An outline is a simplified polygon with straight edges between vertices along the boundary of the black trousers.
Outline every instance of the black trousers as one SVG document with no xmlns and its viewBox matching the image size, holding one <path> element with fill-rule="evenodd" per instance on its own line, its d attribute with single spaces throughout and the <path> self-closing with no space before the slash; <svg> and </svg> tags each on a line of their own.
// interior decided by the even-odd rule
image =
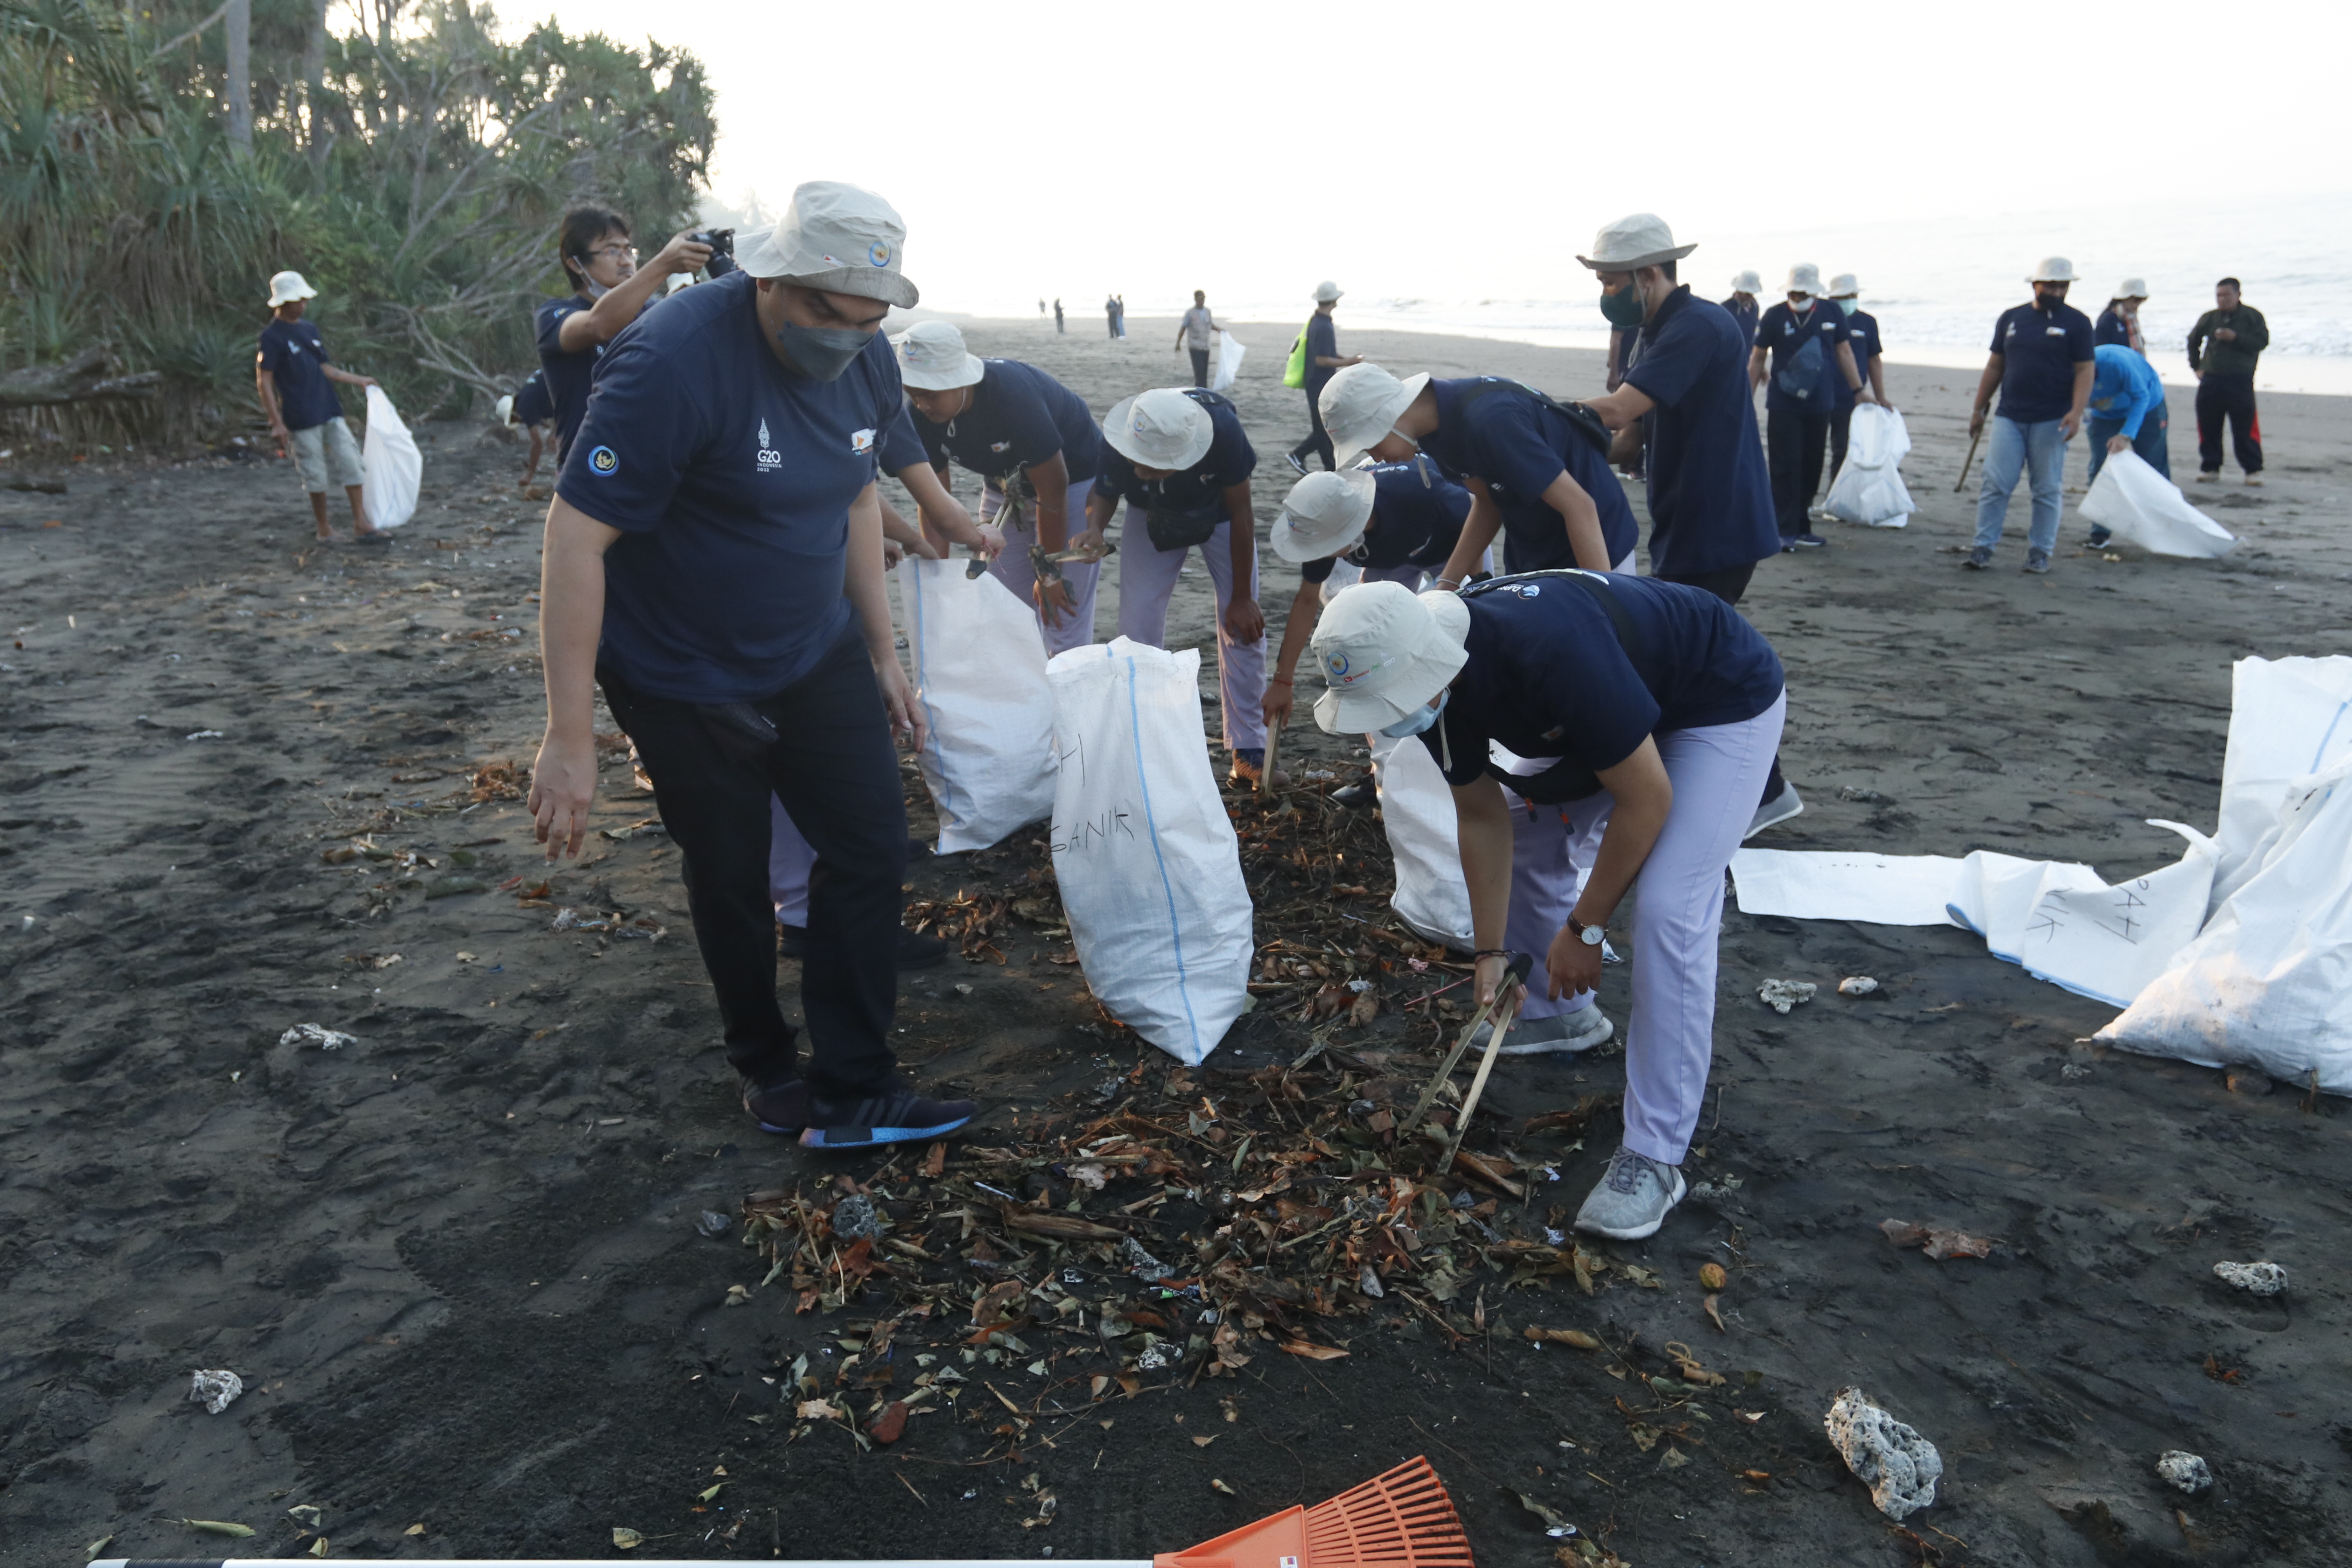
<svg viewBox="0 0 2352 1568">
<path fill-rule="evenodd" d="M 1767 415 L 1767 444 L 1770 482 L 1778 529 L 1783 539 L 1811 531 L 1808 510 L 1821 486 L 1831 414 L 1769 406 Z"/>
<path fill-rule="evenodd" d="M 795 1031 L 782 1017 L 777 994 L 776 922 L 768 884 L 772 791 L 815 851 L 800 1001 L 813 1043 L 806 1079 L 823 1093 L 854 1093 L 877 1087 L 896 1068 L 888 1040 L 895 1013 L 898 932 L 908 844 L 904 799 L 888 723 L 862 638 L 854 624 L 805 677 L 750 705 L 772 721 L 782 738 L 764 751 L 745 754 L 692 704 L 637 692 L 608 668 L 597 670 L 607 705 L 631 740 L 655 788 L 664 826 L 677 848 L 697 942 L 713 988 L 730 1062 L 738 1072 L 766 1081 L 791 1077 L 798 1067 Z"/>
<path fill-rule="evenodd" d="M 1325 470 L 1336 470 L 1336 454 L 1334 446 L 1320 414 L 1317 390 L 1311 388 L 1306 392 L 1311 427 L 1309 435 L 1291 449 L 1292 455 L 1303 460 L 1310 452 L 1319 453 Z"/>
<path fill-rule="evenodd" d="M 1755 563 L 1694 574 L 1662 576 L 1661 580 L 1699 588 L 1734 606 L 1738 605 L 1755 572 Z M 1759 805 L 1775 797 L 1784 786 L 1784 777 L 1776 753 Z"/>
<path fill-rule="evenodd" d="M 1838 409 L 1831 417 L 1829 458 L 1825 472 L 1832 482 L 1842 468 L 1847 452 L 1853 405 L 1850 405 Z"/>
<path fill-rule="evenodd" d="M 2230 425 L 2236 460 L 2246 475 L 2260 473 L 2263 463 L 2252 374 L 2221 374 L 2209 372 L 2200 380 L 2195 399 L 2200 472 L 2212 474 L 2220 472 L 2223 465 L 2223 429 L 2225 419 Z"/>
<path fill-rule="evenodd" d="M 1210 350 L 1192 349 L 1189 351 L 1194 375 L 1193 385 L 1197 388 L 1207 388 L 1209 380 Z"/>
</svg>

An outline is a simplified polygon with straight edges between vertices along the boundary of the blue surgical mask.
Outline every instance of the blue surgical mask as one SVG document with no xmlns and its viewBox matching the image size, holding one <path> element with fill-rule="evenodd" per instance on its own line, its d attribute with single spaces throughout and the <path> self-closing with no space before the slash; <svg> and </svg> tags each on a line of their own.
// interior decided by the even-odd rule
<svg viewBox="0 0 2352 1568">
<path fill-rule="evenodd" d="M 1858 310 L 1858 300 L 1851 298 L 1842 298 L 1836 301 L 1846 315 L 1851 316 Z"/>
<path fill-rule="evenodd" d="M 812 380 L 829 383 L 839 378 L 869 345 L 874 334 L 852 329 L 807 328 L 787 321 L 777 331 L 777 339 L 794 368 Z"/>
<path fill-rule="evenodd" d="M 1450 699 L 1450 688 L 1441 691 L 1434 703 L 1422 706 L 1403 719 L 1379 731 L 1381 735 L 1394 739 L 1409 738 L 1424 732 L 1437 721 Z"/>
</svg>

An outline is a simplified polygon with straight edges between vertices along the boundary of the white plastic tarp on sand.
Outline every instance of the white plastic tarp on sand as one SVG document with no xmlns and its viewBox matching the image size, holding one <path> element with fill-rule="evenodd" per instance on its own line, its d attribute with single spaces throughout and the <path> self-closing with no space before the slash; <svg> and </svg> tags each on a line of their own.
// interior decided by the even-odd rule
<svg viewBox="0 0 2352 1568">
<path fill-rule="evenodd" d="M 1824 499 L 1824 510 L 1844 521 L 1890 528 L 1905 527 L 1916 506 L 1899 473 L 1899 464 L 1912 447 L 1899 412 L 1874 405 L 1858 405 L 1852 412 L 1846 456 Z"/>
<path fill-rule="evenodd" d="M 1055 799 L 1054 701 L 1034 612 L 992 574 L 970 579 L 964 561 L 909 559 L 901 566 L 900 582 L 916 695 L 929 731 L 918 762 L 940 818 L 939 854 L 988 848 L 1016 829 L 1051 816 Z"/>
<path fill-rule="evenodd" d="M 1087 985 L 1104 1006 L 1152 1044 L 1191 1066 L 1206 1058 L 1249 1004 L 1246 977 L 1254 949 L 1254 911 L 1238 858 L 1237 838 L 1209 763 L 1198 684 L 1199 651 L 1171 652 L 1122 637 L 1060 654 L 1048 662 L 1059 768 L 1053 815 L 1052 854 L 1058 889 Z"/>
<path fill-rule="evenodd" d="M 1427 939 L 1466 953 L 1475 948 L 1469 900 L 1460 864 L 1453 794 L 1421 739 L 1376 738 L 1372 756 L 1382 822 L 1395 865 L 1396 889 L 1390 905 L 1407 927 Z"/>
<path fill-rule="evenodd" d="M 362 450 L 362 503 L 372 527 L 383 530 L 394 529 L 408 521 L 415 510 L 421 486 L 422 455 L 391 401 L 379 386 L 365 388 L 367 412 Z"/>
<path fill-rule="evenodd" d="M 1247 348 L 1228 331 L 1221 331 L 1218 336 L 1219 348 L 1212 371 L 1211 390 L 1222 393 L 1230 391 L 1235 382 Z"/>
<path fill-rule="evenodd" d="M 2297 1081 L 2316 1071 L 2321 1087 L 2352 1093 L 2352 657 L 2238 661 L 2217 832 L 2210 839 L 2181 824 L 2156 821 L 2189 841 L 2176 864 L 2110 886 L 2087 867 L 1976 852 L 1949 875 L 1950 921 L 1985 935 L 1990 951 L 2043 979 L 2126 1010 L 2097 1037 L 2121 1047 L 2205 1063 L 2250 1062 Z M 1941 857 L 1834 857 L 1743 849 L 1732 863 L 1743 912 L 1921 924 L 1922 889 L 1952 864 Z"/>
<path fill-rule="evenodd" d="M 2224 527 L 2189 502 L 2178 487 L 2133 452 L 2111 454 L 2078 509 L 2083 519 L 2111 530 L 2116 538 L 2158 554 L 2188 558 L 2216 558 L 2231 551 L 2239 541 Z"/>
</svg>

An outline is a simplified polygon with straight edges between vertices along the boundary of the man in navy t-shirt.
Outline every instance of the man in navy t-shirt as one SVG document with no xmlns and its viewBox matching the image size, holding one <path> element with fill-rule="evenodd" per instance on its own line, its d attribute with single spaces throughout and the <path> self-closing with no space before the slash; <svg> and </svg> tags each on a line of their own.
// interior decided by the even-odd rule
<svg viewBox="0 0 2352 1568">
<path fill-rule="evenodd" d="M 1826 447 L 1841 384 L 1859 402 L 1877 401 L 1864 383 L 1843 333 L 1844 313 L 1822 302 L 1819 268 L 1799 263 L 1790 269 L 1785 300 L 1761 312 L 1748 369 L 1751 387 L 1768 384 L 1766 436 L 1770 479 L 1782 549 L 1816 548 L 1826 542 L 1811 531 L 1809 512 L 1822 482 Z"/>
<path fill-rule="evenodd" d="M 747 1108 L 766 1130 L 798 1132 L 811 1148 L 856 1147 L 934 1137 L 970 1120 L 972 1103 L 925 1099 L 895 1076 L 891 1039 L 907 828 L 892 731 L 921 744 L 925 725 L 899 664 L 886 593 L 875 475 L 877 437 L 902 407 L 898 365 L 878 329 L 890 306 L 912 307 L 919 295 L 899 271 L 904 225 L 879 195 L 844 184 L 803 184 L 772 232 L 743 249 L 739 272 L 688 290 L 621 332 L 604 356 L 548 518 L 542 568 L 542 636 L 550 722 L 533 772 L 530 806 L 550 858 L 579 852 L 596 782 L 592 700 L 596 686 L 635 747 L 681 857 L 695 930 Z M 816 853 L 801 999 L 814 1049 L 804 1076 L 776 994 L 774 917 L 767 883 L 772 792 Z"/>
<path fill-rule="evenodd" d="M 1743 350 L 1753 345 L 1761 309 L 1758 297 L 1761 289 L 1760 275 L 1754 269 L 1747 269 L 1733 279 L 1733 292 L 1718 306 L 1731 316 L 1742 333 Z"/>
<path fill-rule="evenodd" d="M 709 263 L 713 251 L 687 233 L 677 235 L 641 268 L 627 222 L 614 209 L 591 205 L 575 206 L 565 213 L 559 228 L 560 260 L 574 290 L 571 296 L 542 302 L 534 313 L 534 333 L 548 395 L 555 412 L 557 463 L 562 464 L 584 413 L 595 363 L 614 338 L 655 302 L 669 276 L 694 273 Z"/>
<path fill-rule="evenodd" d="M 1858 308 L 1858 280 L 1853 274 L 1840 274 L 1830 281 L 1830 304 L 1844 316 L 1842 331 L 1857 370 L 1881 406 L 1889 406 L 1884 383 L 1881 340 L 1876 318 Z M 1856 388 L 1847 386 L 1841 376 L 1836 385 L 1837 400 L 1832 424 L 1830 458 L 1827 471 L 1832 482 L 1843 467 L 1848 445 Z"/>
<path fill-rule="evenodd" d="M 2049 571 L 2061 518 L 2064 447 L 2080 426 L 2092 389 L 2095 364 L 2093 324 L 2084 313 L 2065 303 L 2074 271 L 2066 258 L 2046 258 L 2030 277 L 2034 300 L 2005 310 L 1996 322 L 1988 362 L 1978 388 L 1969 426 L 1972 438 L 1983 431 L 1997 389 L 2000 399 L 1985 457 L 1973 545 L 1964 565 L 1979 571 L 1988 568 L 2002 533 L 2011 496 L 2021 474 L 2031 473 L 2032 508 L 2025 571 L 2038 574 Z"/>
<path fill-rule="evenodd" d="M 325 497 L 331 482 L 344 488 L 352 514 L 355 538 L 377 542 L 385 536 L 369 521 L 364 508 L 362 456 L 345 422 L 331 380 L 365 388 L 376 384 L 373 378 L 346 373 L 331 363 L 316 324 L 305 320 L 306 301 L 317 295 L 299 272 L 283 271 L 271 279 L 271 319 L 261 331 L 256 365 L 257 391 L 282 458 L 293 456 L 311 504 L 317 538 L 331 539 Z"/>
<path fill-rule="evenodd" d="M 1678 261 L 1696 246 L 1675 246 L 1669 228 L 1654 215 L 1637 213 L 1600 230 L 1592 256 L 1579 258 L 1605 283 L 1622 275 L 1645 310 L 1637 362 L 1623 387 L 1586 405 L 1612 429 L 1645 429 L 1652 575 L 1705 590 L 1736 606 L 1759 563 L 1780 549 L 1746 368 L 1751 339 L 1723 307 L 1708 305 L 1675 282 Z M 1782 775 L 1776 758 L 1748 836 L 1801 813 L 1802 799 Z"/>
<path fill-rule="evenodd" d="M 1310 433 L 1286 455 L 1290 467 L 1300 475 L 1307 474 L 1306 458 L 1309 454 L 1319 453 L 1326 471 L 1337 468 L 1332 443 L 1322 419 L 1318 400 L 1321 390 L 1339 369 L 1363 362 L 1360 355 L 1341 356 L 1338 351 L 1333 313 L 1343 292 L 1335 282 L 1326 279 L 1315 290 L 1316 310 L 1304 326 L 1304 389 L 1310 416 Z"/>
</svg>

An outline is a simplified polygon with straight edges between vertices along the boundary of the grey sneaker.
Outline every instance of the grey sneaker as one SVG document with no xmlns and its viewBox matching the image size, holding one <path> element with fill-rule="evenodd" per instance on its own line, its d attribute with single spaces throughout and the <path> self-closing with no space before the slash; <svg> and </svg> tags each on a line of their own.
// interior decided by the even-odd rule
<svg viewBox="0 0 2352 1568">
<path fill-rule="evenodd" d="M 1602 1178 L 1582 1204 L 1574 1222 L 1576 1230 L 1622 1240 L 1640 1240 L 1654 1235 L 1672 1208 L 1684 1197 L 1686 1188 L 1678 1168 L 1661 1163 L 1622 1147 L 1613 1154 Z"/>
<path fill-rule="evenodd" d="M 1794 785 L 1784 778 L 1781 789 L 1771 798 L 1759 805 L 1743 837 L 1743 843 L 1767 828 L 1801 814 L 1804 808 L 1801 798 Z"/>
<path fill-rule="evenodd" d="M 1984 570 L 1990 566 L 1994 552 L 1992 548 L 1988 546 L 1976 546 L 1971 548 L 1963 564 L 1969 570 Z"/>
<path fill-rule="evenodd" d="M 1506 1057 L 1579 1053 L 1597 1047 L 1613 1037 L 1613 1024 L 1597 1005 L 1541 1019 L 1518 1021 L 1507 1035 L 1497 1055 Z"/>
<path fill-rule="evenodd" d="M 2030 574 L 2042 574 L 2049 573 L 2052 568 L 2052 560 L 2049 552 L 2036 550 L 2029 552 L 2023 570 Z"/>
</svg>

